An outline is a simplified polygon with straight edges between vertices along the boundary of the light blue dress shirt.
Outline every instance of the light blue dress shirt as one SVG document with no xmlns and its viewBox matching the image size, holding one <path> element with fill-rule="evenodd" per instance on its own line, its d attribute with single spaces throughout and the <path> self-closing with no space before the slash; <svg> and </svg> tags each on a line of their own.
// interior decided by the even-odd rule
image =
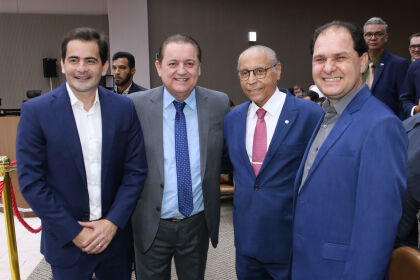
<svg viewBox="0 0 420 280">
<path fill-rule="evenodd" d="M 175 130 L 174 132 L 176 110 L 173 104 L 174 98 L 164 87 L 163 104 L 163 133 L 164 167 L 164 186 L 161 210 L 161 218 L 181 218 L 184 216 L 179 212 L 178 205 L 177 178 L 175 151 Z M 192 187 L 193 199 L 194 207 L 191 215 L 194 215 L 204 210 L 202 191 L 200 161 L 200 152 L 198 119 L 196 101 L 195 88 L 188 98 L 184 101 L 186 104 L 183 111 L 186 119 L 187 134 L 190 163 Z"/>
</svg>

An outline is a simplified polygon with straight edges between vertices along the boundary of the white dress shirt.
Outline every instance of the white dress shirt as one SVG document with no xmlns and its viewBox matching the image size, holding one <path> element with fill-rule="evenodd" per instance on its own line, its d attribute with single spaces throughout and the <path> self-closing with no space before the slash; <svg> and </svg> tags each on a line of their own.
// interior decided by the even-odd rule
<svg viewBox="0 0 420 280">
<path fill-rule="evenodd" d="M 266 103 L 262 107 L 266 112 L 264 119 L 266 123 L 267 133 L 267 151 L 277 125 L 278 120 L 284 104 L 285 103 L 286 93 L 280 92 L 277 87 L 274 93 Z M 246 124 L 246 148 L 247 152 L 250 162 L 252 162 L 253 139 L 256 125 L 258 117 L 256 111 L 260 108 L 252 101 L 248 109 Z"/>
<path fill-rule="evenodd" d="M 90 221 L 99 219 L 102 217 L 101 194 L 101 163 L 102 141 L 102 125 L 100 104 L 97 89 L 93 106 L 87 111 L 85 111 L 83 103 L 76 97 L 67 83 L 66 84 L 67 89 L 70 99 L 71 105 L 77 128 L 81 145 L 83 156 L 86 175 L 89 198 L 90 216 Z"/>
</svg>

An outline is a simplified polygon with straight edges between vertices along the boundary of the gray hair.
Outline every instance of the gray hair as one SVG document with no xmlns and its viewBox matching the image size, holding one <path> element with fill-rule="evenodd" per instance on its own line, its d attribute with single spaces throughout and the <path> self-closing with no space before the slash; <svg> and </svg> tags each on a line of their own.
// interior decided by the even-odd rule
<svg viewBox="0 0 420 280">
<path fill-rule="evenodd" d="M 268 47 L 261 45 L 256 45 L 252 46 L 243 51 L 239 56 L 237 64 L 237 70 L 239 70 L 239 61 L 244 54 L 249 51 L 253 51 L 265 53 L 268 57 L 269 61 L 271 65 L 275 65 L 275 64 L 279 63 L 279 61 L 277 57 L 276 52 L 272 49 Z M 273 70 L 275 72 L 278 70 L 274 67 Z"/>
<path fill-rule="evenodd" d="M 382 18 L 378 17 L 373 17 L 366 21 L 366 22 L 363 27 L 363 31 L 365 32 L 366 31 L 366 27 L 367 25 L 376 24 L 383 25 L 384 27 L 384 32 L 386 35 L 388 26 L 386 23 Z"/>
</svg>

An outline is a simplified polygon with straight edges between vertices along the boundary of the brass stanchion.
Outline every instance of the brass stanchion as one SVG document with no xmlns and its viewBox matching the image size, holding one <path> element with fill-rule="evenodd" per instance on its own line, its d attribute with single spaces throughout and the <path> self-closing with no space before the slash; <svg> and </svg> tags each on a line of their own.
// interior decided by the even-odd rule
<svg viewBox="0 0 420 280">
<path fill-rule="evenodd" d="M 0 156 L 0 181 L 4 181 L 2 200 L 3 198 L 3 204 L 5 220 L 7 237 L 9 254 L 9 259 L 11 270 L 11 276 L 12 280 L 20 280 L 20 276 L 19 267 L 17 247 L 16 242 L 16 238 L 12 205 L 10 185 L 9 168 L 9 158 L 6 156 Z"/>
</svg>

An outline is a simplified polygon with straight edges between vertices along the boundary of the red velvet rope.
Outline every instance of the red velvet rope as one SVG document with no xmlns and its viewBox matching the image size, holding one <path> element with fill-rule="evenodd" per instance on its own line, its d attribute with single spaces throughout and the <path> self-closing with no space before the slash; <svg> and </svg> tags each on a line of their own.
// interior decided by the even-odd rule
<svg viewBox="0 0 420 280">
<path fill-rule="evenodd" d="M 12 202 L 12 206 L 14 214 L 20 222 L 26 229 L 32 233 L 37 233 L 41 231 L 42 227 L 42 226 L 36 229 L 32 228 L 29 224 L 27 224 L 21 216 L 16 203 L 15 196 L 13 188 L 12 182 L 10 179 L 10 185 Z M 1 200 L 2 190 L 3 192 L 4 183 L 3 181 L 0 181 L 0 198 Z M 16 165 L 16 161 L 14 161 L 9 164 L 9 167 L 12 167 Z"/>
</svg>

